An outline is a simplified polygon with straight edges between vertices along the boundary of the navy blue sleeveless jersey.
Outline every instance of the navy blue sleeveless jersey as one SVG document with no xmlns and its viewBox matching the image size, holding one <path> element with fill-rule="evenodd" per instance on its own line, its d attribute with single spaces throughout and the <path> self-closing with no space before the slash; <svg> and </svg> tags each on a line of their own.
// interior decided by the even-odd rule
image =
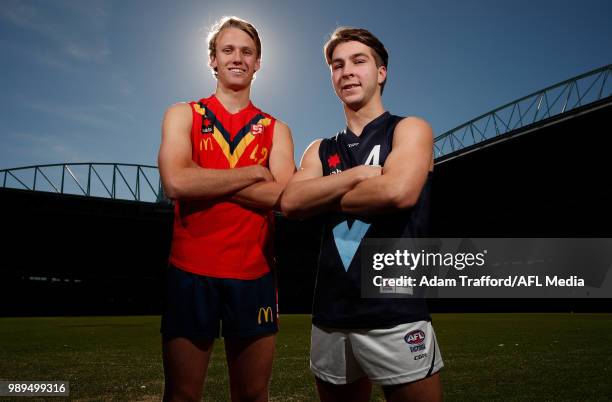
<svg viewBox="0 0 612 402">
<path fill-rule="evenodd" d="M 374 328 L 430 319 L 425 300 L 410 298 L 361 299 L 361 243 L 364 238 L 388 238 L 427 237 L 428 230 L 431 178 L 429 174 L 417 203 L 411 208 L 396 212 L 366 217 L 334 212 L 325 214 L 321 250 L 319 258 L 313 305 L 313 324 L 333 328 Z M 320 143 L 319 154 L 325 176 L 338 173 L 356 166 L 365 164 L 383 166 L 387 157 L 391 151 L 394 130 L 401 117 L 386 112 L 365 126 L 361 135 L 356 137 L 348 128 L 331 138 L 325 139 Z M 355 248 L 354 243 L 355 238 L 360 246 Z"/>
</svg>

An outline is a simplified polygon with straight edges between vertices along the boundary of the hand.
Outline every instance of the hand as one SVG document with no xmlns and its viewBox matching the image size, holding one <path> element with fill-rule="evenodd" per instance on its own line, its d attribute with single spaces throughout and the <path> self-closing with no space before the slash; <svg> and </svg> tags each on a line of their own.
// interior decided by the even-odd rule
<svg viewBox="0 0 612 402">
<path fill-rule="evenodd" d="M 351 169 L 357 176 L 360 181 L 368 179 L 368 178 L 380 176 L 382 173 L 382 167 L 378 166 L 368 165 L 361 165 Z"/>
<path fill-rule="evenodd" d="M 246 167 L 243 169 L 248 169 L 250 174 L 252 174 L 254 178 L 258 181 L 274 181 L 274 178 L 271 173 L 269 169 L 260 165 L 251 165 L 253 166 Z"/>
</svg>

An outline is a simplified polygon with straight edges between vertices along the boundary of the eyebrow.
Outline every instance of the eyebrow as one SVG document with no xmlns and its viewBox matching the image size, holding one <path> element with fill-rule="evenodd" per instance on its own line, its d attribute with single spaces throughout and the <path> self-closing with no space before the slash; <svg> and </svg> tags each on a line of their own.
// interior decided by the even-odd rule
<svg viewBox="0 0 612 402">
<path fill-rule="evenodd" d="M 229 48 L 227 47 L 242 49 L 250 49 L 255 50 L 255 48 L 247 45 L 248 46 L 238 46 L 230 43 L 219 47 L 222 48 Z"/>
<path fill-rule="evenodd" d="M 366 53 L 360 52 L 359 53 L 351 54 L 352 55 L 348 56 L 348 59 L 353 59 L 359 57 L 369 57 Z M 344 60 L 340 58 L 334 58 L 336 59 L 332 59 L 331 64 L 338 62 L 342 62 Z"/>
</svg>

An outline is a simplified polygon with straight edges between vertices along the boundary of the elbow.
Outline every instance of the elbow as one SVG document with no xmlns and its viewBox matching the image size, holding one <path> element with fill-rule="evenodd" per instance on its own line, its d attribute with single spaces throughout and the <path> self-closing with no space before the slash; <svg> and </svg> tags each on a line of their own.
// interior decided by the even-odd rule
<svg viewBox="0 0 612 402">
<path fill-rule="evenodd" d="M 280 205 L 281 211 L 287 218 L 292 219 L 298 219 L 303 217 L 302 211 L 298 202 L 291 197 L 286 195 L 286 192 L 281 199 Z"/>
<path fill-rule="evenodd" d="M 395 207 L 399 210 L 407 209 L 411 208 L 416 204 L 416 200 L 414 198 L 406 197 L 396 202 Z"/>
<path fill-rule="evenodd" d="M 394 209 L 401 210 L 410 208 L 414 206 L 418 200 L 418 194 L 414 194 L 416 192 L 401 188 L 398 188 L 389 194 L 389 200 L 390 206 Z"/>
<path fill-rule="evenodd" d="M 163 188 L 163 192 L 164 194 L 168 199 L 175 200 L 179 198 L 176 191 L 172 188 L 166 185 L 164 185 Z"/>
<path fill-rule="evenodd" d="M 284 195 L 281 199 L 280 206 L 281 211 L 287 218 L 291 219 L 295 219 L 299 216 L 295 216 L 297 215 L 297 210 L 298 210 L 296 205 L 289 197 L 285 196 Z"/>
<path fill-rule="evenodd" d="M 165 197 L 172 200 L 176 200 L 179 198 L 178 189 L 177 176 L 173 170 L 168 169 L 163 161 L 160 156 L 158 162 L 159 170 L 162 190 Z"/>
<path fill-rule="evenodd" d="M 181 193 L 180 188 L 174 180 L 163 180 L 162 183 L 164 193 L 166 197 L 172 200 L 176 200 L 181 198 Z"/>
</svg>

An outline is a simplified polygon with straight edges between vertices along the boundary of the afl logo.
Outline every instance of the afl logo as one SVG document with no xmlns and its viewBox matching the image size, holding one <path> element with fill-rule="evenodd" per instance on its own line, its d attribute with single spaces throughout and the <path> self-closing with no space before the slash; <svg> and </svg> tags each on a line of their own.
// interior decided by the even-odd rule
<svg viewBox="0 0 612 402">
<path fill-rule="evenodd" d="M 411 345 L 417 345 L 422 344 L 425 340 L 425 333 L 421 330 L 416 330 L 409 332 L 404 338 L 406 343 L 410 344 Z"/>
</svg>

